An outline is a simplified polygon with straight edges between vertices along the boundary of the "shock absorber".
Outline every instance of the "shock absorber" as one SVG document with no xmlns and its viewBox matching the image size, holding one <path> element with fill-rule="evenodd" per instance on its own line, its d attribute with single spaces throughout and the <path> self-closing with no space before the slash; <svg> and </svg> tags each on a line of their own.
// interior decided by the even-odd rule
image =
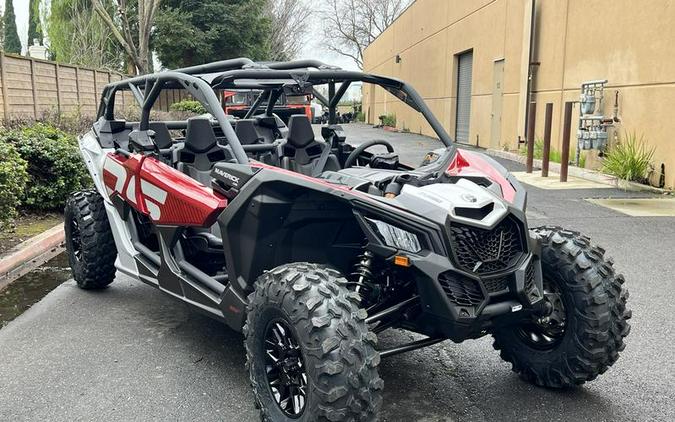
<svg viewBox="0 0 675 422">
<path fill-rule="evenodd" d="M 372 265 L 374 254 L 370 251 L 364 249 L 362 253 L 360 254 L 351 274 L 351 278 L 356 286 L 355 291 L 359 294 L 361 287 L 367 287 L 372 284 L 374 279 L 372 271 Z"/>
</svg>

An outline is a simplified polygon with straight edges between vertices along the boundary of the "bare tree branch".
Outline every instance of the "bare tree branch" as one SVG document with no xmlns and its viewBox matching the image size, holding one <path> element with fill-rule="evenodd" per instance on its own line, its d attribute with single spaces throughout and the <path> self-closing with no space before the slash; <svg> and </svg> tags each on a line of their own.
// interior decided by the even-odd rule
<svg viewBox="0 0 675 422">
<path fill-rule="evenodd" d="M 149 44 L 152 25 L 160 0 L 137 0 L 137 5 L 138 21 L 137 27 L 138 33 L 136 38 L 133 33 L 134 29 L 128 17 L 128 13 L 130 8 L 125 0 L 116 0 L 116 14 L 117 19 L 109 14 L 103 6 L 100 0 L 91 0 L 94 9 L 101 18 L 117 41 L 122 47 L 139 74 L 146 73 L 150 70 L 149 55 Z"/>
<path fill-rule="evenodd" d="M 402 13 L 412 0 L 328 0 L 325 12 L 321 13 L 324 26 L 324 44 L 326 49 L 354 60 L 359 67 L 363 68 L 363 54 L 365 49 Z"/>
<path fill-rule="evenodd" d="M 305 0 L 268 0 L 267 7 L 267 12 L 270 18 L 272 25 L 269 37 L 271 60 L 290 60 L 296 57 L 300 52 L 305 43 L 308 31 L 307 23 L 313 14 L 312 8 L 308 7 Z"/>
</svg>

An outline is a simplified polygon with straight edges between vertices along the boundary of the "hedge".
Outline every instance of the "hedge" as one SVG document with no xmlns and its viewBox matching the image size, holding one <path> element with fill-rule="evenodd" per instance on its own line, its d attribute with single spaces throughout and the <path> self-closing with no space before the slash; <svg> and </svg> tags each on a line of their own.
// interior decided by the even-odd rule
<svg viewBox="0 0 675 422">
<path fill-rule="evenodd" d="M 28 180 L 27 163 L 19 154 L 13 145 L 0 140 L 0 172 L 0 229 L 6 228 L 17 215 L 17 208 L 20 204 Z"/>
<path fill-rule="evenodd" d="M 174 111 L 189 112 L 194 113 L 198 115 L 204 114 L 207 112 L 200 102 L 193 100 L 183 100 L 176 103 L 171 104 L 170 111 Z"/>
<path fill-rule="evenodd" d="M 42 123 L 36 123 L 31 126 L 0 132 L 0 141 L 13 145 L 17 152 L 26 163 L 29 180 L 20 203 L 30 208 L 42 210 L 62 210 L 66 199 L 71 192 L 79 190 L 90 185 L 90 177 L 79 154 L 76 137 L 50 125 Z"/>
</svg>

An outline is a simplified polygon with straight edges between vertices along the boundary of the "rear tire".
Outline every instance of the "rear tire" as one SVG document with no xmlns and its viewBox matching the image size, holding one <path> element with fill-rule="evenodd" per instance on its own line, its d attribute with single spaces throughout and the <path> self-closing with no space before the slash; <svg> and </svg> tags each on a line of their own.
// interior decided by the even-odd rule
<svg viewBox="0 0 675 422">
<path fill-rule="evenodd" d="M 102 289 L 109 285 L 114 279 L 116 270 L 114 265 L 117 252 L 102 197 L 94 189 L 73 193 L 67 201 L 65 209 L 65 242 L 71 269 L 78 286 L 84 289 Z"/>
<path fill-rule="evenodd" d="M 625 305 L 629 294 L 622 286 L 624 282 L 623 276 L 615 273 L 611 259 L 605 258 L 603 248 L 592 246 L 589 239 L 578 233 L 548 226 L 532 229 L 532 232 L 542 240 L 541 258 L 545 292 L 551 303 L 555 303 L 551 316 L 543 321 L 504 328 L 494 333 L 494 348 L 500 351 L 502 359 L 512 364 L 512 369 L 527 381 L 540 386 L 555 388 L 571 387 L 594 379 L 614 364 L 625 347 L 624 338 L 630 333 L 630 326 L 627 321 L 632 315 Z"/>
<path fill-rule="evenodd" d="M 359 308 L 359 295 L 345 288 L 347 281 L 336 271 L 325 266 L 307 263 L 294 263 L 280 266 L 260 276 L 256 282 L 255 291 L 249 297 L 248 313 L 244 330 L 248 369 L 255 399 L 263 421 L 374 421 L 380 406 L 383 383 L 376 370 L 380 359 L 375 347 L 377 339 L 365 323 L 366 311 Z M 292 408 L 287 405 L 297 399 L 298 407 Z M 285 351 L 280 352 L 281 344 L 287 345 Z"/>
</svg>

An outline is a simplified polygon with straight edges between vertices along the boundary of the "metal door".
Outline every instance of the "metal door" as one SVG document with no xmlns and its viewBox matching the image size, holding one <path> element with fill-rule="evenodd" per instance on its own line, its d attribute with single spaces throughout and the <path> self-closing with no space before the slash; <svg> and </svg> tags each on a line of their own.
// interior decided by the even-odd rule
<svg viewBox="0 0 675 422">
<path fill-rule="evenodd" d="M 472 50 L 458 56 L 457 88 L 456 109 L 456 123 L 455 138 L 457 142 L 465 143 L 469 143 L 470 115 L 471 109 L 472 64 Z"/>
<path fill-rule="evenodd" d="M 500 148 L 501 138 L 502 103 L 503 97 L 504 62 L 504 59 L 494 61 L 493 72 L 492 107 L 491 118 L 491 127 L 490 148 L 495 149 Z"/>
</svg>

